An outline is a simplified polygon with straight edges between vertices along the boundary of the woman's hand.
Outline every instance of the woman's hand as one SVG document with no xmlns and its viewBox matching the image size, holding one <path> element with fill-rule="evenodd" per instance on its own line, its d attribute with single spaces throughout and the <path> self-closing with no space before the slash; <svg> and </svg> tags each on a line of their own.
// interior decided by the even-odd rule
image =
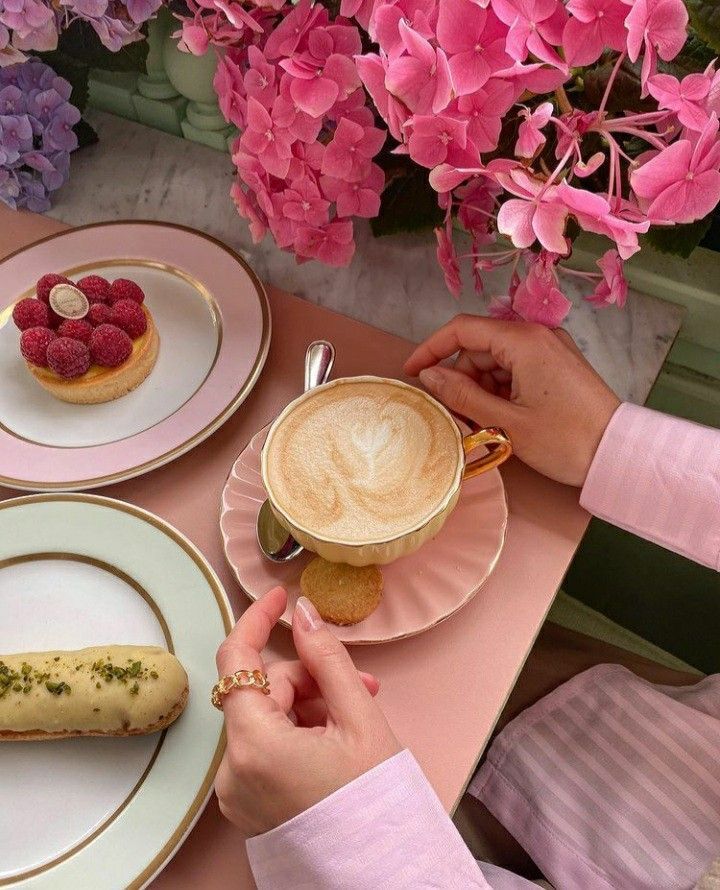
<svg viewBox="0 0 720 890">
<path fill-rule="evenodd" d="M 584 358 L 566 332 L 527 323 L 507 322 L 469 315 L 459 315 L 432 335 L 412 353 L 405 366 L 406 373 L 419 377 L 426 389 L 454 412 L 482 426 L 501 426 L 510 435 L 515 453 L 523 461 L 548 477 L 570 485 L 582 486 L 603 434 L 620 401 Z M 437 364 L 459 352 L 453 369 Z"/>
<path fill-rule="evenodd" d="M 293 637 L 300 661 L 274 663 L 266 667 L 261 655 L 271 631 L 286 607 L 287 594 L 278 586 L 248 608 L 217 652 L 218 673 L 222 677 L 243 669 L 264 671 L 269 675 L 271 694 L 266 696 L 254 688 L 234 689 L 222 698 L 227 732 L 227 748 L 214 783 L 221 812 L 249 837 L 266 832 L 297 815 L 402 749 L 378 705 L 372 700 L 380 685 L 374 676 L 357 672 L 345 647 L 339 642 L 307 599 L 300 598 L 293 617 Z"/>
</svg>

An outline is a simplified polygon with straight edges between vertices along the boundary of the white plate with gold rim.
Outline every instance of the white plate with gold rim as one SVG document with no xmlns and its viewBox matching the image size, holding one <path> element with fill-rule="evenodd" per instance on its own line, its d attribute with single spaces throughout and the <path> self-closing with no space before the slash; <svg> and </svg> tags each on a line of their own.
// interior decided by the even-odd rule
<svg viewBox="0 0 720 890">
<path fill-rule="evenodd" d="M 269 347 L 271 327 L 269 305 L 262 285 L 241 257 L 216 240 L 186 227 L 154 222 L 114 222 L 85 226 L 52 235 L 3 259 L 0 268 L 0 483 L 25 490 L 70 490 L 94 488 L 142 474 L 174 459 L 204 440 L 229 417 L 249 394 L 263 367 Z M 143 288 L 160 336 L 160 355 L 150 375 L 136 390 L 116 400 L 98 405 L 76 405 L 62 402 L 40 387 L 28 370 L 19 352 L 19 332 L 10 318 L 15 301 L 33 295 L 36 279 L 48 272 L 62 273 L 74 280 L 88 274 L 132 278 Z"/>
<path fill-rule="evenodd" d="M 190 693 L 185 713 L 163 733 L 127 738 L 82 738 L 57 741 L 0 743 L 0 887 L 58 890 L 139 888 L 145 886 L 175 852 L 206 805 L 225 743 L 222 716 L 210 705 L 209 692 L 217 677 L 213 655 L 233 625 L 232 611 L 218 578 L 194 545 L 160 518 L 120 501 L 89 495 L 50 494 L 17 498 L 0 504 L 0 654 L 120 643 L 164 646 L 175 654 L 188 672 Z"/>
</svg>

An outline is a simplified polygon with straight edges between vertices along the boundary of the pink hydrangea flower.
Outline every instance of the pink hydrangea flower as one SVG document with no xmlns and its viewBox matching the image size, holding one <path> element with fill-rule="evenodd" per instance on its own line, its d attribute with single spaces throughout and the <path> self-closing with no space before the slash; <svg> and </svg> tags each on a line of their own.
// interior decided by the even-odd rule
<svg viewBox="0 0 720 890">
<path fill-rule="evenodd" d="M 294 181 L 290 187 L 279 193 L 273 194 L 273 202 L 278 216 L 311 226 L 324 226 L 329 220 L 329 212 L 330 202 L 323 198 L 317 184 L 312 177 L 306 174 L 301 178 Z"/>
<path fill-rule="evenodd" d="M 566 72 L 567 66 L 555 48 L 562 43 L 563 31 L 567 21 L 567 15 L 561 0 L 492 0 L 492 6 L 499 19 L 510 27 L 507 38 L 506 47 L 508 54 L 519 62 L 523 62 L 529 54 Z"/>
<path fill-rule="evenodd" d="M 504 50 L 509 28 L 499 20 L 492 10 L 484 10 L 473 0 L 445 0 L 440 4 L 437 31 L 437 40 L 449 57 L 449 65 L 455 93 L 460 96 L 472 93 L 482 87 L 494 73 L 512 64 L 512 59 Z"/>
<path fill-rule="evenodd" d="M 571 67 L 591 64 L 598 60 L 604 51 L 610 48 L 620 52 L 626 48 L 627 34 L 624 23 L 627 15 L 627 8 L 621 0 L 569 0 L 566 7 L 571 16 L 564 29 L 562 41 L 567 62 Z"/>
<path fill-rule="evenodd" d="M 486 176 L 479 176 L 472 179 L 456 191 L 456 197 L 458 201 L 458 218 L 461 223 L 472 235 L 474 250 L 484 244 L 491 243 L 494 239 L 490 232 L 490 225 L 497 202 L 497 198 L 502 190 L 500 186 L 490 178 Z"/>
<path fill-rule="evenodd" d="M 283 74 L 280 83 L 280 91 L 278 96 L 274 99 L 273 106 L 274 115 L 278 125 L 286 129 L 295 140 L 299 140 L 305 143 L 314 143 L 318 136 L 322 127 L 322 117 L 313 117 L 302 110 L 292 97 L 290 90 L 292 79 L 289 75 Z"/>
<path fill-rule="evenodd" d="M 493 296 L 488 305 L 488 315 L 493 318 L 505 321 L 519 321 L 523 320 L 519 314 L 512 309 L 512 298 L 508 295 L 503 296 Z"/>
<path fill-rule="evenodd" d="M 659 102 L 659 107 L 675 112 L 683 126 L 698 132 L 702 131 L 708 122 L 710 116 L 706 108 L 706 101 L 710 93 L 713 82 L 712 78 L 706 74 L 688 74 L 681 81 L 669 74 L 657 74 L 648 79 L 648 91 Z"/>
<path fill-rule="evenodd" d="M 682 0 L 622 0 L 625 4 L 632 7 L 624 22 L 628 32 L 627 47 L 630 60 L 634 63 L 644 51 L 641 75 L 643 95 L 647 95 L 646 88 L 648 79 L 656 72 L 658 56 L 665 61 L 670 61 L 677 56 L 684 44 L 687 36 L 688 13 Z"/>
<path fill-rule="evenodd" d="M 546 142 L 546 137 L 541 130 L 547 125 L 553 113 L 553 105 L 549 102 L 541 103 L 533 112 L 526 108 L 521 108 L 520 115 L 524 119 L 520 125 L 518 133 L 518 138 L 515 149 L 515 153 L 518 157 L 533 158 L 537 152 Z"/>
<path fill-rule="evenodd" d="M 318 259 L 328 265 L 338 267 L 347 265 L 353 256 L 355 248 L 352 222 L 348 220 L 337 220 L 324 227 L 304 227 L 299 229 L 295 242 L 295 250 L 300 257 L 313 258 Z"/>
<path fill-rule="evenodd" d="M 283 57 L 291 57 L 314 26 L 321 27 L 328 23 L 329 17 L 326 9 L 319 3 L 314 4 L 312 0 L 300 0 L 284 18 L 281 22 L 277 23 L 269 34 L 265 43 L 264 50 L 265 55 L 268 60 L 273 60 Z"/>
<path fill-rule="evenodd" d="M 380 207 L 380 194 L 384 186 L 385 178 L 382 169 L 375 164 L 371 164 L 368 173 L 362 180 L 351 182 L 329 176 L 321 176 L 321 187 L 324 195 L 331 201 L 335 202 L 338 217 L 344 217 L 355 216 L 369 218 L 377 217 Z"/>
<path fill-rule="evenodd" d="M 218 97 L 219 105 L 224 118 L 239 128 L 244 128 L 246 121 L 247 103 L 245 87 L 243 81 L 242 59 L 244 55 L 241 51 L 230 49 L 219 58 L 213 84 Z"/>
<path fill-rule="evenodd" d="M 237 182 L 232 185 L 230 194 L 239 213 L 249 221 L 249 229 L 254 243 L 259 243 L 264 237 L 267 231 L 267 226 L 256 205 L 242 188 L 240 183 Z"/>
<path fill-rule="evenodd" d="M 307 50 L 280 61 L 280 66 L 293 77 L 290 86 L 290 95 L 300 109 L 313 117 L 318 117 L 326 113 L 338 101 L 344 101 L 360 84 L 358 73 L 351 56 L 335 51 L 333 35 L 328 29 L 316 28 L 309 33 Z"/>
<path fill-rule="evenodd" d="M 270 107 L 276 94 L 275 86 L 276 68 L 266 60 L 264 53 L 256 45 L 250 45 L 247 50 L 247 67 L 243 79 L 245 94 L 256 99 L 266 108 Z"/>
<path fill-rule="evenodd" d="M 548 326 L 552 328 L 559 327 L 567 316 L 572 307 L 571 301 L 567 299 L 558 286 L 557 267 L 559 256 L 543 249 L 539 254 L 534 254 L 525 261 L 529 267 L 525 279 L 517 286 L 512 303 L 513 310 L 524 320 Z"/>
<path fill-rule="evenodd" d="M 452 163 L 459 150 L 465 149 L 467 142 L 467 121 L 459 120 L 455 117 L 444 115 L 415 115 L 413 119 L 412 133 L 407 144 L 411 158 L 422 166 L 432 168 L 447 161 Z"/>
<path fill-rule="evenodd" d="M 647 232 L 650 226 L 649 221 L 632 220 L 614 213 L 609 201 L 604 197 L 585 190 L 572 187 L 567 182 L 563 182 L 554 189 L 554 199 L 562 204 L 566 211 L 575 217 L 581 229 L 606 236 L 616 242 L 620 256 L 624 259 L 628 259 L 639 250 L 638 235 Z"/>
<path fill-rule="evenodd" d="M 326 9 L 303 0 L 295 8 L 284 4 L 275 18 L 265 5 L 258 13 L 263 24 L 259 31 L 235 30 L 239 45 L 229 48 L 219 60 L 215 84 L 223 114 L 244 129 L 233 148 L 233 161 L 239 174 L 231 192 L 239 213 L 248 219 L 253 240 L 260 240 L 269 229 L 278 246 L 294 252 L 299 263 L 313 258 L 337 267 L 349 263 L 355 251 L 352 216 L 372 217 L 378 213 L 385 174 L 372 160 L 384 142 L 386 132 L 374 126 L 374 115 L 368 108 L 353 57 L 362 49 L 358 29 L 341 18 L 332 21 Z M 201 0 L 215 5 L 221 0 Z"/>
<path fill-rule="evenodd" d="M 720 141 L 718 137 L 718 118 L 714 113 L 701 134 L 689 134 L 689 138 L 680 139 L 662 151 L 655 154 L 631 174 L 630 183 L 642 209 L 647 215 L 648 220 L 655 223 L 690 223 L 703 218 L 713 210 L 720 200 Z"/>
<path fill-rule="evenodd" d="M 356 66 L 360 77 L 381 116 L 388 126 L 389 132 L 400 143 L 403 139 L 403 128 L 410 116 L 410 112 L 403 103 L 390 93 L 385 84 L 388 62 L 387 57 L 370 54 L 355 57 Z"/>
<path fill-rule="evenodd" d="M 468 125 L 467 132 L 469 157 L 467 159 L 468 163 L 477 163 L 481 152 L 491 152 L 497 148 L 504 116 L 513 105 L 516 95 L 513 85 L 503 80 L 491 78 L 484 87 L 469 95 L 459 97 L 455 106 L 461 119 L 467 119 Z"/>
<path fill-rule="evenodd" d="M 247 128 L 240 138 L 241 145 L 246 151 L 255 155 L 269 174 L 282 178 L 286 176 L 290 167 L 291 147 L 294 140 L 288 130 L 278 124 L 275 109 L 271 113 L 256 99 L 249 97 L 247 109 Z"/>
<path fill-rule="evenodd" d="M 441 48 L 436 49 L 425 39 L 401 21 L 399 27 L 400 32 L 406 51 L 405 55 L 389 60 L 385 83 L 386 88 L 413 112 L 419 114 L 436 114 L 445 109 L 450 101 L 452 93 L 452 82 L 447 57 Z"/>
<path fill-rule="evenodd" d="M 385 132 L 371 126 L 364 127 L 343 117 L 339 122 L 332 139 L 325 149 L 321 170 L 323 174 L 350 182 L 361 179 L 366 175 L 370 161 L 380 150 L 385 140 Z"/>
<path fill-rule="evenodd" d="M 462 287 L 457 256 L 453 243 L 448 230 L 449 226 L 443 226 L 435 229 L 435 233 L 437 241 L 437 259 L 443 271 L 446 285 L 451 293 L 457 298 L 459 298 Z"/>
<path fill-rule="evenodd" d="M 535 178 L 522 168 L 518 167 L 509 173 L 499 173 L 495 176 L 504 189 L 517 197 L 504 202 L 498 214 L 497 224 L 499 232 L 510 237 L 514 245 L 519 248 L 529 248 L 537 239 L 547 251 L 557 254 L 567 254 L 568 250 L 564 232 L 568 211 L 566 207 L 555 199 L 555 188 L 547 189 L 542 181 Z"/>
<path fill-rule="evenodd" d="M 340 10 L 341 15 L 348 18 L 355 18 L 362 27 L 366 29 L 369 27 L 370 18 L 374 7 L 374 0 L 342 0 Z"/>
<path fill-rule="evenodd" d="M 401 55 L 405 48 L 399 26 L 402 21 L 428 41 L 435 37 L 439 6 L 437 0 L 378 0 L 373 9 L 369 29 L 371 38 L 378 43 L 390 58 Z"/>
<path fill-rule="evenodd" d="M 617 251 L 613 249 L 606 252 L 596 263 L 602 271 L 602 278 L 593 293 L 585 298 L 590 302 L 597 306 L 617 305 L 620 309 L 626 304 L 628 285 L 624 275 L 624 264 Z"/>
</svg>

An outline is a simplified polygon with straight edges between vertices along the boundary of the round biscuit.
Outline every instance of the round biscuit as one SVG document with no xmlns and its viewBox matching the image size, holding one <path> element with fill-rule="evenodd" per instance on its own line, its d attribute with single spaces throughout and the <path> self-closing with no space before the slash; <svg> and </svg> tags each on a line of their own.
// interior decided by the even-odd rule
<svg viewBox="0 0 720 890">
<path fill-rule="evenodd" d="M 302 574 L 300 582 L 302 594 L 312 602 L 323 619 L 338 625 L 350 625 L 358 623 L 368 617 L 378 606 L 382 597 L 383 577 L 380 569 L 376 566 L 357 567 L 342 563 L 333 563 L 317 556 L 307 565 Z"/>
</svg>

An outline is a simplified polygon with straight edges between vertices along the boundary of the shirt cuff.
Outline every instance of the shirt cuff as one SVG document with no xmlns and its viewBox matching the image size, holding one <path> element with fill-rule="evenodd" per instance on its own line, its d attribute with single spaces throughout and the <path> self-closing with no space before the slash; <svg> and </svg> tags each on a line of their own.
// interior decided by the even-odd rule
<svg viewBox="0 0 720 890">
<path fill-rule="evenodd" d="M 720 500 L 720 431 L 628 403 L 619 406 L 607 427 L 589 471 L 580 499 L 581 505 L 595 516 L 709 567 L 720 570 L 720 524 L 717 519 Z"/>
<path fill-rule="evenodd" d="M 367 887 L 381 887 L 396 890 L 427 887 L 488 890 L 489 886 L 442 805 L 410 752 L 404 750 L 367 772 L 306 811 L 273 830 L 246 841 L 249 860 L 259 890 L 356 890 Z"/>
</svg>

